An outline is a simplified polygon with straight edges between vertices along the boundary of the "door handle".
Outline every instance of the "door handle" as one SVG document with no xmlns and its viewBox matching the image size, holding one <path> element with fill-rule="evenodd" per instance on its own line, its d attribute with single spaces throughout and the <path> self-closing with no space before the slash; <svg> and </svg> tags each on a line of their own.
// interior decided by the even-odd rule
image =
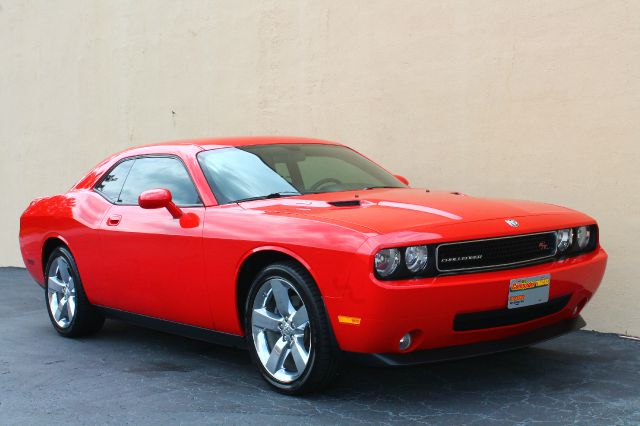
<svg viewBox="0 0 640 426">
<path fill-rule="evenodd" d="M 116 226 L 120 223 L 121 217 L 121 215 L 111 215 L 107 220 L 107 225 L 110 226 Z"/>
</svg>

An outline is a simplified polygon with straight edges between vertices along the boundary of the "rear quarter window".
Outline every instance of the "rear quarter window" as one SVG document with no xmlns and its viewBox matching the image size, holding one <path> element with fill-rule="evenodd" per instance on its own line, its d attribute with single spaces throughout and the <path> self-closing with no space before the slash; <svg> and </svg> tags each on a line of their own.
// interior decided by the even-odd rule
<svg viewBox="0 0 640 426">
<path fill-rule="evenodd" d="M 103 195 L 107 199 L 113 203 L 117 202 L 123 186 L 129 172 L 135 160 L 133 159 L 129 159 L 121 162 L 108 172 L 99 182 L 94 188 L 95 191 Z"/>
</svg>

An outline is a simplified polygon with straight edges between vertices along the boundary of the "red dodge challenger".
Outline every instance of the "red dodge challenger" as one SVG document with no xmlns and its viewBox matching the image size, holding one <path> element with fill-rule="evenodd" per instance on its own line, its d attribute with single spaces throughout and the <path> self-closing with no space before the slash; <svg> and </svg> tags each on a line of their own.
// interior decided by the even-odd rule
<svg viewBox="0 0 640 426">
<path fill-rule="evenodd" d="M 293 395 L 316 390 L 330 383 L 344 354 L 385 365 L 409 365 L 471 356 L 523 347 L 584 327 L 580 312 L 599 287 L 608 257 L 599 244 L 596 221 L 583 213 L 550 204 L 478 198 L 454 192 L 438 192 L 409 187 L 405 178 L 396 176 L 345 145 L 320 140 L 277 137 L 248 137 L 174 142 L 129 149 L 106 159 L 64 194 L 33 200 L 21 217 L 20 246 L 27 269 L 45 291 L 47 309 L 54 329 L 65 337 L 77 337 L 98 331 L 106 316 L 211 342 L 247 348 L 265 380 L 279 391 Z"/>
</svg>

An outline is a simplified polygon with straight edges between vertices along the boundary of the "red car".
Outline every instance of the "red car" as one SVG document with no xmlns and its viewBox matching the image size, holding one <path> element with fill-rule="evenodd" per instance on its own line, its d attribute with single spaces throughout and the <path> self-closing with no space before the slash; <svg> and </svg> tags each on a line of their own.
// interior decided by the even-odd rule
<svg viewBox="0 0 640 426">
<path fill-rule="evenodd" d="M 65 194 L 33 200 L 21 217 L 20 246 L 27 269 L 45 291 L 47 308 L 54 328 L 63 336 L 76 337 L 96 332 L 108 316 L 195 338 L 247 348 L 266 381 L 281 392 L 299 395 L 330 383 L 344 354 L 387 365 L 409 365 L 520 348 L 585 326 L 579 313 L 597 290 L 605 270 L 607 255 L 599 245 L 596 221 L 585 214 L 554 205 L 533 202 L 483 199 L 454 192 L 438 192 L 409 187 L 405 178 L 395 176 L 346 146 L 321 140 L 274 137 L 249 137 L 175 142 L 130 149 L 110 157 L 87 174 Z"/>
</svg>

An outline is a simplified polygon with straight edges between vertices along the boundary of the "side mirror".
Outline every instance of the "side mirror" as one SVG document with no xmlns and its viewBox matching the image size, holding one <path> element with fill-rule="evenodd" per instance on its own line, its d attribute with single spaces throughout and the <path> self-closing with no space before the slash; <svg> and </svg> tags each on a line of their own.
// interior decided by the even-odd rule
<svg viewBox="0 0 640 426">
<path fill-rule="evenodd" d="M 409 182 L 405 177 L 396 174 L 394 177 L 404 184 L 408 186 L 409 186 Z"/>
<path fill-rule="evenodd" d="M 159 189 L 153 189 L 145 191 L 139 195 L 138 202 L 139 206 L 144 209 L 151 209 L 166 208 L 172 216 L 172 217 L 177 219 L 183 216 L 182 210 L 173 203 L 171 191 L 161 188 Z"/>
</svg>

